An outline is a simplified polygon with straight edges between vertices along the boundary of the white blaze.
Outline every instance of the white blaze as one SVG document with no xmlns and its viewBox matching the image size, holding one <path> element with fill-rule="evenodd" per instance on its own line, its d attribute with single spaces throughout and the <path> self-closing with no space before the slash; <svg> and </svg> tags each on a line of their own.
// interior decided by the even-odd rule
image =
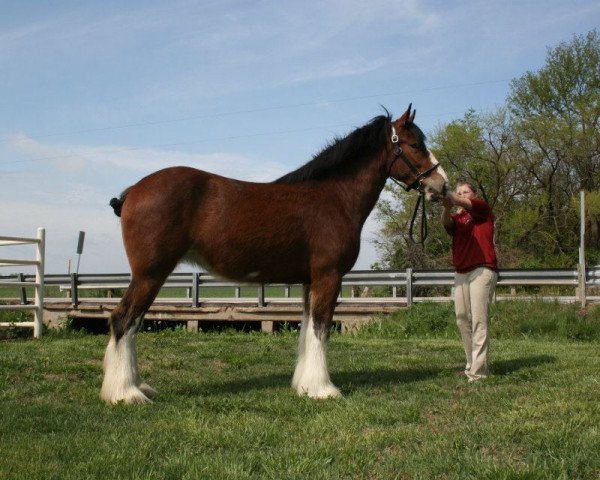
<svg viewBox="0 0 600 480">
<path fill-rule="evenodd" d="M 443 177 L 446 183 L 448 183 L 448 177 L 442 166 L 439 163 L 433 153 L 429 152 L 430 157 L 430 161 L 435 165 L 439 165 L 440 166 L 436 169 L 439 174 Z"/>
</svg>

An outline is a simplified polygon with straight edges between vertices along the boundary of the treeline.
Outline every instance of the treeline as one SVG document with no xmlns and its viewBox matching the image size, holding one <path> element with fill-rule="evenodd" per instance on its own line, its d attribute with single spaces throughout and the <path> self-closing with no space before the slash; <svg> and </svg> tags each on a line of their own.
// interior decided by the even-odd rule
<svg viewBox="0 0 600 480">
<path fill-rule="evenodd" d="M 510 93 L 504 106 L 491 113 L 482 113 L 470 110 L 461 118 L 437 129 L 428 141 L 429 145 L 448 173 L 453 188 L 458 180 L 466 180 L 478 186 L 480 193 L 493 208 L 496 219 L 496 242 L 501 268 L 554 267 L 572 266 L 578 262 L 579 234 L 579 201 L 581 188 L 586 191 L 586 259 L 589 264 L 599 264 L 600 256 L 600 36 L 596 29 L 584 35 L 574 36 L 572 40 L 548 49 L 545 65 L 538 72 L 528 72 L 511 82 Z M 417 196 L 390 186 L 388 198 L 378 203 L 378 215 L 383 224 L 377 244 L 380 256 L 379 268 L 446 268 L 450 266 L 451 240 L 440 225 L 441 206 L 428 204 L 429 236 L 423 248 L 408 237 L 408 226 Z"/>
</svg>

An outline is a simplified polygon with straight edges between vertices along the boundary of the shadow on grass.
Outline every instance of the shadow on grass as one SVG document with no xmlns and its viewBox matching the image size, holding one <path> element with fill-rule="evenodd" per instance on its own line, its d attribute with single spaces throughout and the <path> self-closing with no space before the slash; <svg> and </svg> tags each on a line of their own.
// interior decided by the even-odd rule
<svg viewBox="0 0 600 480">
<path fill-rule="evenodd" d="M 360 390 L 384 386 L 392 384 L 405 384 L 429 380 L 438 376 L 444 371 L 440 368 L 409 368 L 400 370 L 386 369 L 346 372 L 341 372 L 333 376 L 334 383 L 337 382 L 343 393 L 350 394 Z"/>
<path fill-rule="evenodd" d="M 422 381 L 438 376 L 444 370 L 440 368 L 425 368 L 423 369 L 409 369 L 399 370 L 385 369 L 339 372 L 333 372 L 331 376 L 333 383 L 338 386 L 344 395 L 348 395 L 362 389 L 378 387 L 393 384 L 403 384 Z M 292 371 L 287 375 L 279 374 L 253 377 L 234 381 L 215 383 L 199 386 L 196 392 L 187 389 L 176 392 L 185 395 L 212 394 L 216 395 L 240 393 L 246 391 L 287 387 L 291 387 Z"/>
<path fill-rule="evenodd" d="M 409 368 L 407 369 L 384 369 L 334 372 L 330 375 L 335 385 L 339 387 L 344 395 L 350 395 L 361 390 L 386 386 L 395 384 L 399 385 L 424 381 L 434 378 L 447 373 L 447 369 L 437 368 Z M 259 390 L 291 387 L 292 371 L 288 374 L 277 374 L 258 376 L 232 381 L 217 382 L 178 389 L 175 393 L 188 396 L 234 394 Z M 533 368 L 546 364 L 556 363 L 556 357 L 545 355 L 538 355 L 507 360 L 493 361 L 492 373 L 497 376 L 505 376 L 524 369 Z"/>
<path fill-rule="evenodd" d="M 517 359 L 494 361 L 492 365 L 492 374 L 499 376 L 504 376 L 515 372 L 522 369 L 537 367 L 544 364 L 556 363 L 556 357 L 546 355 L 536 355 L 538 356 L 525 357 L 515 358 Z"/>
</svg>

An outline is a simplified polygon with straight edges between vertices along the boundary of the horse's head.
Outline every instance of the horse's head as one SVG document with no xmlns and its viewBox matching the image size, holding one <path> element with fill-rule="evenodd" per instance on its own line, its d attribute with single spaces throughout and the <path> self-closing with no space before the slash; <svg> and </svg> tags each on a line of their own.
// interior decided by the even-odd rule
<svg viewBox="0 0 600 480">
<path fill-rule="evenodd" d="M 425 144 L 425 137 L 421 130 L 414 124 L 415 110 L 411 113 L 411 104 L 406 111 L 399 119 L 391 123 L 390 141 L 392 152 L 392 158 L 389 165 L 389 176 L 394 180 L 398 180 L 406 185 L 406 190 L 415 189 L 425 194 L 426 199 L 436 201 L 445 195 L 448 179 L 446 174 L 434 156 L 427 148 Z"/>
</svg>

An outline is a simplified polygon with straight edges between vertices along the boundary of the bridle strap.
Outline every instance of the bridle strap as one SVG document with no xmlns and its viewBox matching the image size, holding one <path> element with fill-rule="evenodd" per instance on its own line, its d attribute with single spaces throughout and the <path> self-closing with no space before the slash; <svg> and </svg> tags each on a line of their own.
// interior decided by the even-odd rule
<svg viewBox="0 0 600 480">
<path fill-rule="evenodd" d="M 400 145 L 399 138 L 392 124 L 392 135 L 391 140 L 394 145 L 394 158 L 389 166 L 388 176 L 393 182 L 402 187 L 405 191 L 416 190 L 420 193 L 412 215 L 409 227 L 409 238 L 413 244 L 419 243 L 423 246 L 428 234 L 427 220 L 426 213 L 426 203 L 424 197 L 424 193 L 420 189 L 423 180 L 440 165 L 436 164 L 421 173 L 404 153 Z M 405 163 L 415 178 L 414 182 L 407 186 L 391 176 L 391 170 L 395 161 L 400 159 Z M 420 241 L 415 243 L 414 236 L 414 227 L 418 213 L 419 207 L 422 207 L 420 227 Z"/>
<path fill-rule="evenodd" d="M 405 191 L 409 191 L 412 189 L 419 190 L 422 184 L 422 180 L 432 173 L 436 169 L 440 166 L 436 164 L 421 173 L 404 153 L 399 141 L 399 137 L 396 133 L 394 126 L 392 124 L 392 133 L 391 140 L 394 145 L 394 158 L 390 164 L 388 171 L 388 176 L 393 182 L 402 187 Z M 409 169 L 415 178 L 415 179 L 410 185 L 405 185 L 393 177 L 391 177 L 391 170 L 396 160 L 401 159 Z"/>
<path fill-rule="evenodd" d="M 439 167 L 439 163 L 422 172 L 419 172 L 412 162 L 404 154 L 400 146 L 396 145 L 394 149 L 394 153 L 395 157 L 392 161 L 389 168 L 388 176 L 393 182 L 402 187 L 405 191 L 409 191 L 412 189 L 418 190 L 422 184 L 422 180 Z M 410 184 L 406 185 L 390 175 L 394 162 L 400 158 L 407 166 L 416 179 Z"/>
</svg>

